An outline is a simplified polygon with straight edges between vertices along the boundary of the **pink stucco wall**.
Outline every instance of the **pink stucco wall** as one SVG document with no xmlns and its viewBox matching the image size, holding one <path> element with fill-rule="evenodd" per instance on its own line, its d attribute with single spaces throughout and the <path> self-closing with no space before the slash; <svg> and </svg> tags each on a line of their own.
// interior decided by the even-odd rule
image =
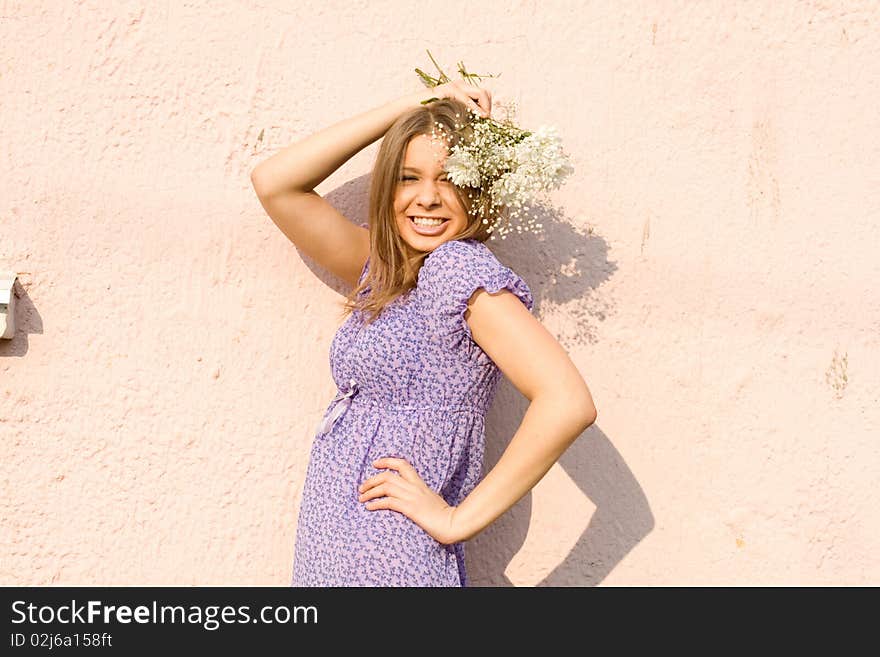
<svg viewBox="0 0 880 657">
<path fill-rule="evenodd" d="M 344 286 L 299 254 L 265 215 L 249 184 L 251 167 L 285 145 L 330 123 L 419 88 L 412 67 L 429 67 L 425 47 L 452 69 L 459 59 L 475 71 L 503 74 L 489 85 L 498 97 L 519 101 L 521 123 L 558 125 L 577 170 L 557 199 L 565 212 L 540 241 L 510 238 L 494 249 L 535 291 L 538 317 L 568 350 L 593 391 L 600 417 L 529 495 L 470 544 L 468 560 L 475 584 L 880 584 L 880 298 L 877 293 L 880 209 L 880 11 L 876 2 L 519 2 L 511 10 L 480 3 L 318 2 L 269 2 L 5 2 L 0 10 L 0 269 L 19 272 L 18 334 L 0 347 L 0 584 L 285 584 L 289 581 L 296 517 L 312 433 L 333 393 L 327 355 Z M 362 220 L 374 144 L 318 188 L 354 220 Z M 487 468 L 516 429 L 528 402 L 505 380 L 489 416 Z"/>
</svg>

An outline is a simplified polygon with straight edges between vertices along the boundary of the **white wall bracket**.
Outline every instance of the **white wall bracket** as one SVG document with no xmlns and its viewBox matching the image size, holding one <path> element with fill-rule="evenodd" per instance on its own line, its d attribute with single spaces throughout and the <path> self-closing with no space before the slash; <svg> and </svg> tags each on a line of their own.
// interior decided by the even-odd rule
<svg viewBox="0 0 880 657">
<path fill-rule="evenodd" d="M 13 339 L 15 332 L 15 301 L 16 297 L 13 290 L 17 274 L 14 272 L 0 271 L 0 338 L 9 339 Z"/>
</svg>

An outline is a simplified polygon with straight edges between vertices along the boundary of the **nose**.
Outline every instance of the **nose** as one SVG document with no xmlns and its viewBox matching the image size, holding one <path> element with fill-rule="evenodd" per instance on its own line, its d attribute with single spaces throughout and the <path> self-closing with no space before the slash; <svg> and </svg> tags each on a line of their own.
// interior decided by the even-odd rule
<svg viewBox="0 0 880 657">
<path fill-rule="evenodd" d="M 441 203 L 438 187 L 436 183 L 429 179 L 425 179 L 419 187 L 417 198 L 418 204 L 425 208 L 429 208 Z"/>
</svg>

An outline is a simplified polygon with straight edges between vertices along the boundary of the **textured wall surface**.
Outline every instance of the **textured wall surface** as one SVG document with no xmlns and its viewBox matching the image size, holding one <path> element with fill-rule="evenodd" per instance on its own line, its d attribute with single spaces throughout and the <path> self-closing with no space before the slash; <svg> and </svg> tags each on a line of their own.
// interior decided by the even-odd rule
<svg viewBox="0 0 880 657">
<path fill-rule="evenodd" d="M 490 4 L 323 1 L 93 2 L 4 2 L 0 8 L 0 269 L 18 271 L 18 334 L 0 348 L 0 584 L 288 584 L 296 518 L 313 430 L 334 393 L 327 356 L 345 286 L 301 255 L 265 215 L 250 186 L 249 170 L 278 149 L 326 125 L 420 88 L 412 67 L 430 68 L 426 47 L 450 70 L 459 59 L 478 72 L 503 74 L 487 84 L 499 99 L 517 100 L 522 125 L 556 124 L 577 170 L 556 199 L 564 211 L 539 240 L 512 236 L 492 249 L 525 278 L 536 296 L 536 315 L 567 349 L 592 389 L 600 417 L 529 495 L 469 544 L 468 563 L 475 585 L 880 584 L 880 301 L 877 294 L 880 209 L 880 11 L 876 2 L 574 2 Z M 363 220 L 374 143 L 317 188 L 354 220 Z M 528 402 L 505 380 L 487 420 L 487 469 L 498 459 Z"/>
</svg>

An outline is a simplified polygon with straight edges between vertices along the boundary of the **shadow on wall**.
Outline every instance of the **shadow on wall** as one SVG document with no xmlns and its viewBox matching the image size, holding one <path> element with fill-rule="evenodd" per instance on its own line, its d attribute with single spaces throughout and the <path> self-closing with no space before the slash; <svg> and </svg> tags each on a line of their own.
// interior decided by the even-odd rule
<svg viewBox="0 0 880 657">
<path fill-rule="evenodd" d="M 608 250 L 606 242 L 590 230 L 585 234 L 573 227 L 571 219 L 551 207 L 535 213 L 538 222 L 544 224 L 541 236 L 510 234 L 507 240 L 491 240 L 486 243 L 501 261 L 525 278 L 535 298 L 534 315 L 540 319 L 544 310 L 563 315 L 570 321 L 563 323 L 565 333 L 555 336 L 566 350 L 598 342 L 596 325 L 613 311 L 594 291 L 612 276 L 617 267 L 607 260 Z M 654 527 L 654 519 L 647 498 L 630 469 L 598 425 L 591 426 L 563 455 L 558 463 L 596 507 L 588 525 L 567 556 L 537 585 L 542 586 L 589 586 L 599 584 Z M 531 517 L 532 497 L 531 491 L 498 520 L 466 544 L 468 571 L 472 586 L 513 586 L 504 572 L 526 541 Z M 504 378 L 486 419 L 486 448 L 483 472 L 488 472 L 500 458 L 525 413 L 528 401 Z M 349 219 L 357 223 L 367 222 L 370 175 L 364 175 L 329 192 L 324 198 Z M 305 256 L 300 254 L 317 278 L 344 296 L 349 292 L 348 286 Z M 566 499 L 552 505 L 562 513 L 567 509 Z M 596 401 L 601 414 L 601 399 Z"/>
<path fill-rule="evenodd" d="M 654 518 L 646 497 L 634 476 L 608 438 L 597 425 L 593 425 L 572 444 L 559 460 L 559 464 L 596 507 L 588 525 L 568 554 L 536 586 L 592 586 L 600 584 L 614 568 L 654 528 Z M 529 492 L 503 516 L 467 544 L 466 555 L 472 586 L 514 586 L 504 572 L 523 545 L 528 534 L 532 508 L 532 493 Z M 487 437 L 486 471 L 497 462 L 516 428 L 507 431 L 493 430 Z M 517 413 L 507 403 L 498 415 L 520 418 L 525 412 L 526 401 Z M 565 499 L 557 499 L 549 504 L 561 514 L 569 507 Z M 490 417 L 486 426 L 495 426 Z"/>
<path fill-rule="evenodd" d="M 634 475 L 598 424 L 594 424 L 572 444 L 559 460 L 559 465 L 596 508 L 587 526 L 566 557 L 536 585 L 541 586 L 590 586 L 599 584 L 654 527 L 654 518 L 647 499 Z M 547 312 L 567 318 L 557 339 L 567 350 L 598 342 L 596 325 L 614 310 L 594 292 L 616 272 L 616 266 L 607 260 L 608 250 L 606 242 L 590 230 L 584 235 L 575 230 L 570 219 L 550 209 L 537 219 L 543 226 L 543 236 L 532 245 L 519 248 L 524 260 L 501 256 L 502 247 L 496 250 L 501 260 L 526 278 L 535 299 L 534 315 L 539 318 Z M 472 586 L 513 586 L 504 572 L 526 541 L 531 518 L 532 496 L 531 491 L 494 523 L 468 543 L 466 551 Z M 494 467 L 516 430 L 529 402 L 504 378 L 488 416 L 484 473 Z M 562 515 L 570 505 L 561 498 L 550 503 Z M 511 238 L 518 244 L 533 237 Z M 601 398 L 596 400 L 601 419 Z"/>
</svg>

